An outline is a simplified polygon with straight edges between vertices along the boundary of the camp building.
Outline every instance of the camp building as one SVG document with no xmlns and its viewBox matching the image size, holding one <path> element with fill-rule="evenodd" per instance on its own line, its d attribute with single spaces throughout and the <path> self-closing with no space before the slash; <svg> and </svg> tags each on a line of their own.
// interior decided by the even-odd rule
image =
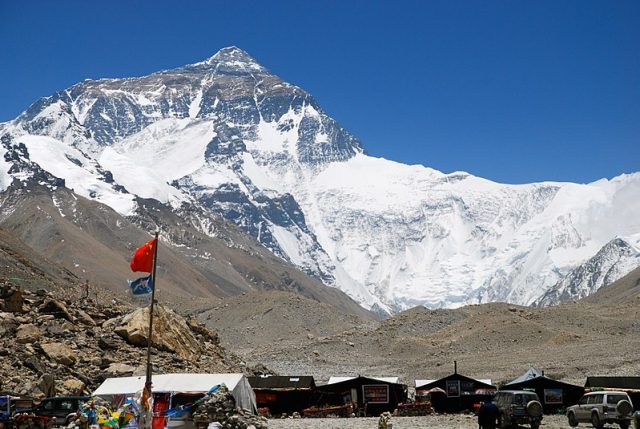
<svg viewBox="0 0 640 429">
<path fill-rule="evenodd" d="M 355 414 L 359 416 L 377 416 L 386 411 L 393 412 L 399 403 L 407 402 L 407 385 L 398 383 L 398 377 L 370 377 L 358 376 L 356 377 L 331 377 L 326 385 L 318 386 L 316 390 L 317 394 L 315 400 L 316 406 L 331 405 L 339 405 L 351 403 L 355 405 Z"/>
<path fill-rule="evenodd" d="M 492 398 L 496 391 L 496 386 L 492 385 L 490 379 L 475 379 L 459 374 L 456 369 L 453 374 L 447 376 L 436 380 L 415 380 L 416 386 L 416 398 L 423 398 L 428 397 L 435 411 L 440 412 L 454 413 L 466 410 L 472 410 L 485 400 Z"/>
<path fill-rule="evenodd" d="M 640 410 L 640 376 L 591 376 L 586 379 L 584 390 L 588 392 L 592 391 L 607 390 L 617 390 L 627 392 L 633 404 L 634 410 Z"/>
<path fill-rule="evenodd" d="M 248 380 L 256 396 L 256 401 L 259 408 L 264 409 L 268 409 L 268 413 L 272 415 L 292 414 L 294 412 L 302 413 L 304 409 L 312 405 L 312 401 L 316 386 L 313 376 L 262 376 L 248 377 Z"/>
<path fill-rule="evenodd" d="M 568 406 L 576 404 L 585 391 L 583 387 L 555 380 L 545 376 L 543 371 L 540 371 L 534 368 L 531 368 L 519 377 L 502 386 L 500 390 L 522 390 L 535 391 L 539 398 L 545 413 L 551 413 L 556 412 Z"/>
</svg>

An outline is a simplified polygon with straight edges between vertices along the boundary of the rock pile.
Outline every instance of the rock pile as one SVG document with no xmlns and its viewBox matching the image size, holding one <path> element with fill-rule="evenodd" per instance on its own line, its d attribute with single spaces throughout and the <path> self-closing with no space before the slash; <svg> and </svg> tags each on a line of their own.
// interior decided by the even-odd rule
<svg viewBox="0 0 640 429">
<path fill-rule="evenodd" d="M 222 429 L 268 429 L 267 418 L 252 414 L 250 411 L 237 407 L 234 399 L 231 393 L 225 389 L 221 389 L 206 396 L 204 400 L 197 407 L 193 414 L 194 423 L 198 429 L 206 429 L 212 423 L 218 423 Z"/>
<path fill-rule="evenodd" d="M 135 337 L 127 327 L 132 319 L 141 320 L 148 311 L 138 310 L 141 316 L 128 316 L 134 308 L 128 305 L 113 301 L 99 302 L 91 299 L 64 297 L 56 292 L 42 289 L 36 291 L 24 290 L 0 278 L 0 389 L 35 397 L 58 395 L 81 395 L 90 393 L 107 377 L 145 374 L 147 327 Z M 219 344 L 217 335 L 196 321 L 188 320 L 158 305 L 154 328 L 152 359 L 154 372 L 235 372 L 252 373 L 240 359 L 224 350 Z"/>
</svg>

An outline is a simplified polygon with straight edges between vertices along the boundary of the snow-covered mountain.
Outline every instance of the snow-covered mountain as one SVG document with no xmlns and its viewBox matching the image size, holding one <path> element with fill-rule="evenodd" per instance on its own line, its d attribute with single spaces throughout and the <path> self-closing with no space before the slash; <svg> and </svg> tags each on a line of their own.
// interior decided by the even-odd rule
<svg viewBox="0 0 640 429">
<path fill-rule="evenodd" d="M 546 292 L 540 299 L 534 303 L 538 306 L 547 306 L 562 301 L 583 298 L 590 295 L 605 286 L 614 282 L 640 266 L 640 234 L 628 237 L 619 237 L 606 244 L 597 254 L 569 272 L 564 278 Z"/>
<path fill-rule="evenodd" d="M 503 185 L 461 172 L 447 174 L 419 165 L 406 165 L 366 155 L 361 142 L 326 114 L 310 94 L 272 74 L 241 49 L 229 47 L 198 63 L 137 78 L 87 80 L 36 102 L 14 121 L 0 125 L 5 162 L 0 164 L 0 184 L 6 187 L 13 178 L 22 179 L 34 172 L 12 167 L 12 157 L 21 156 L 84 196 L 104 202 L 125 216 L 136 212 L 136 196 L 155 199 L 176 209 L 193 203 L 233 221 L 277 255 L 330 285 L 342 289 L 366 308 L 388 313 L 421 304 L 431 307 L 449 307 L 497 300 L 529 305 L 539 300 L 554 286 L 616 237 L 640 233 L 640 173 L 584 184 L 546 182 L 524 185 Z M 208 219 L 201 219 L 203 233 L 216 233 L 206 227 Z"/>
</svg>

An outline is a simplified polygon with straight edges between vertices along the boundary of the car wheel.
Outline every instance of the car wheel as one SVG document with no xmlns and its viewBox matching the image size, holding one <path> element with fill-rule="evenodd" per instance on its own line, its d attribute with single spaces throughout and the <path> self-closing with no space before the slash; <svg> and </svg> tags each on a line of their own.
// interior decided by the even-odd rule
<svg viewBox="0 0 640 429">
<path fill-rule="evenodd" d="M 578 426 L 578 422 L 573 412 L 570 412 L 568 415 L 568 423 L 571 427 L 575 427 Z"/>
<path fill-rule="evenodd" d="M 542 416 L 543 412 L 542 406 L 539 401 L 534 400 L 530 401 L 526 404 L 526 409 L 529 416 L 534 417 L 538 417 Z"/>
<path fill-rule="evenodd" d="M 629 401 L 625 400 L 620 400 L 616 405 L 616 411 L 620 414 L 618 415 L 625 416 L 630 414 L 633 412 L 633 408 Z"/>
<path fill-rule="evenodd" d="M 600 420 L 599 416 L 597 412 L 593 412 L 591 418 L 591 422 L 594 428 L 598 429 L 602 429 L 604 426 L 604 425 Z"/>
</svg>

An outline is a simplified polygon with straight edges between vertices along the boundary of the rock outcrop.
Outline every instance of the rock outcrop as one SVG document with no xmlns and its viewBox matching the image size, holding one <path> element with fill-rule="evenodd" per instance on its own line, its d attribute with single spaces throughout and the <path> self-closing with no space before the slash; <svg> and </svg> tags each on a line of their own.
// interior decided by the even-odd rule
<svg viewBox="0 0 640 429">
<path fill-rule="evenodd" d="M 159 349 L 175 353 L 190 361 L 196 361 L 205 351 L 203 344 L 196 335 L 203 336 L 193 332 L 189 324 L 181 317 L 171 310 L 159 304 L 154 315 L 154 324 L 152 344 Z M 119 325 L 115 328 L 115 332 L 129 343 L 136 346 L 144 346 L 148 345 L 149 321 L 149 308 L 145 307 L 136 310 L 124 317 Z"/>
<path fill-rule="evenodd" d="M 97 302 L 85 299 L 63 299 L 53 293 L 41 290 L 36 293 L 5 284 L 3 288 L 3 306 L 0 312 L 0 377 L 2 389 L 36 397 L 51 395 L 77 395 L 90 393 L 107 377 L 144 374 L 146 362 L 146 340 L 148 332 L 148 308 L 139 309 L 117 302 Z M 225 351 L 219 344 L 217 335 L 195 320 L 186 320 L 168 308 L 158 306 L 154 321 L 154 335 L 152 351 L 153 372 L 237 372 L 252 373 L 240 359 Z"/>
</svg>

